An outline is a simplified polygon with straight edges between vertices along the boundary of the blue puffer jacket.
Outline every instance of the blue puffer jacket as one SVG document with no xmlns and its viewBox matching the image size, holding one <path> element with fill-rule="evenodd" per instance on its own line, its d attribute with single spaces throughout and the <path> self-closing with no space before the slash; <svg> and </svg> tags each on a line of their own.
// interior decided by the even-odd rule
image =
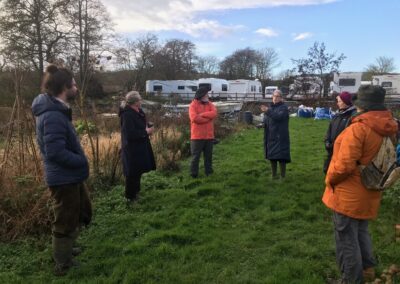
<svg viewBox="0 0 400 284">
<path fill-rule="evenodd" d="M 46 180 L 49 187 L 53 186 L 83 182 L 89 176 L 89 168 L 87 159 L 83 151 L 72 123 L 72 114 L 71 110 L 58 100 L 46 94 L 41 94 L 33 100 L 32 111 L 36 118 L 36 127 L 37 139 L 44 163 Z"/>
</svg>

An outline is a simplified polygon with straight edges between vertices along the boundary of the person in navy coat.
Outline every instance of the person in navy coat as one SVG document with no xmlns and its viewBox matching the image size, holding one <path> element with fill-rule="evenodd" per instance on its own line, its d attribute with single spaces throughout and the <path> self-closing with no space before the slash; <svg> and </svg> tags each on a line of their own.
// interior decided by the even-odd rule
<svg viewBox="0 0 400 284">
<path fill-rule="evenodd" d="M 289 127 L 289 113 L 287 105 L 283 101 L 281 91 L 277 90 L 273 93 L 271 106 L 261 105 L 261 109 L 264 113 L 264 142 L 265 158 L 269 160 L 271 164 L 272 175 L 273 179 L 278 179 L 277 168 L 278 162 L 280 167 L 280 177 L 283 178 L 286 176 L 286 164 L 291 162 L 290 150 Z"/>
</svg>

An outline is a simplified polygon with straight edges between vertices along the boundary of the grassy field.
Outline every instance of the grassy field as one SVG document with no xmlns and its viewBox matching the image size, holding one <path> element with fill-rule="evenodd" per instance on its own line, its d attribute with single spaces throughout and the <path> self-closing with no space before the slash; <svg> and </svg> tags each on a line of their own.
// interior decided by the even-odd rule
<svg viewBox="0 0 400 284">
<path fill-rule="evenodd" d="M 65 278 L 55 278 L 52 274 L 50 236 L 45 236 L 40 240 L 26 240 L 11 244 L 0 244 L 0 283 L 42 283 L 46 282 L 69 283 L 73 282 L 88 283 L 325 283 L 326 279 L 338 276 L 335 260 L 331 214 L 320 201 L 324 189 L 322 167 L 324 153 L 323 138 L 328 122 L 303 119 L 291 119 L 290 124 L 293 163 L 288 165 L 287 179 L 283 180 L 271 180 L 269 166 L 263 158 L 262 129 L 251 129 L 242 131 L 221 142 L 214 149 L 214 175 L 206 178 L 202 172 L 199 179 L 191 179 L 188 174 L 188 161 L 183 162 L 181 173 L 168 176 L 157 172 L 145 175 L 140 203 L 126 209 L 123 198 L 123 186 L 118 186 L 109 191 L 98 193 L 94 200 L 95 212 L 93 223 L 83 234 L 81 240 L 86 250 L 78 258 L 82 265 L 79 269 L 73 269 Z M 378 270 L 382 270 L 392 263 L 400 263 L 399 243 L 394 242 L 394 224 L 400 220 L 399 212 L 385 199 L 378 220 L 370 223 L 375 250 L 379 263 Z"/>
</svg>

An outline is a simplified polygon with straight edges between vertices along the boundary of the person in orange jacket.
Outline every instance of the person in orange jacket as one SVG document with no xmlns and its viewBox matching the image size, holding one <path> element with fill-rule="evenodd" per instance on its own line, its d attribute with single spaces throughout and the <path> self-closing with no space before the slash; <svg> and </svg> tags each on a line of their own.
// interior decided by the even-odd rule
<svg viewBox="0 0 400 284">
<path fill-rule="evenodd" d="M 213 173 L 212 162 L 212 155 L 214 136 L 214 121 L 217 116 L 217 110 L 213 103 L 209 101 L 208 88 L 200 87 L 196 92 L 194 100 L 191 103 L 189 107 L 189 114 L 191 125 L 191 151 L 192 159 L 190 169 L 190 173 L 193 178 L 198 177 L 200 155 L 203 151 L 204 154 L 204 161 L 205 173 L 207 176 Z"/>
<path fill-rule="evenodd" d="M 351 123 L 335 140 L 332 159 L 328 169 L 325 181 L 326 187 L 322 200 L 325 205 L 333 211 L 333 221 L 335 230 L 336 256 L 341 273 L 341 283 L 364 283 L 366 275 L 373 275 L 376 262 L 373 255 L 371 238 L 368 231 L 368 220 L 377 218 L 382 192 L 368 190 L 362 183 L 360 175 L 359 165 L 366 165 L 370 163 L 379 150 L 384 137 L 395 137 L 398 127 L 390 111 L 385 108 L 384 101 L 386 91 L 380 86 L 360 86 L 354 102 L 358 112 L 351 118 Z"/>
</svg>

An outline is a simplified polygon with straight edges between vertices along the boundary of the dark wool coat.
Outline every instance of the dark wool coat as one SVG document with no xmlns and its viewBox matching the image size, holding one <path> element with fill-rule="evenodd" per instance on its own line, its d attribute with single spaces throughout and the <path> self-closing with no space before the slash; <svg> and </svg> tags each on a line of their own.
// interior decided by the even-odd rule
<svg viewBox="0 0 400 284">
<path fill-rule="evenodd" d="M 53 97 L 46 94 L 41 94 L 34 99 L 32 106 L 32 111 L 36 118 L 36 128 L 37 140 L 44 163 L 46 181 L 49 187 L 83 182 L 89 176 L 89 168 L 87 159 L 82 149 L 74 127 L 71 122 L 72 118 L 72 114 L 71 109 Z"/>
<path fill-rule="evenodd" d="M 289 127 L 289 114 L 288 107 L 282 102 L 275 104 L 271 104 L 271 106 L 264 114 L 264 142 L 265 158 L 269 160 L 279 160 L 284 161 L 288 163 L 291 162 L 290 150 Z"/>
<path fill-rule="evenodd" d="M 323 171 L 326 173 L 330 163 L 332 157 L 333 151 L 333 146 L 336 139 L 343 130 L 348 126 L 350 118 L 356 113 L 356 107 L 352 106 L 345 109 L 339 111 L 332 119 L 329 125 L 325 138 L 325 148 L 327 152 L 327 157 L 324 163 Z"/>
<path fill-rule="evenodd" d="M 125 106 L 125 108 L 121 109 L 119 115 L 120 115 L 121 133 L 121 155 L 124 175 L 131 177 L 157 169 L 149 137 L 146 131 L 146 116 L 141 108 L 138 113 L 129 106 Z"/>
</svg>

